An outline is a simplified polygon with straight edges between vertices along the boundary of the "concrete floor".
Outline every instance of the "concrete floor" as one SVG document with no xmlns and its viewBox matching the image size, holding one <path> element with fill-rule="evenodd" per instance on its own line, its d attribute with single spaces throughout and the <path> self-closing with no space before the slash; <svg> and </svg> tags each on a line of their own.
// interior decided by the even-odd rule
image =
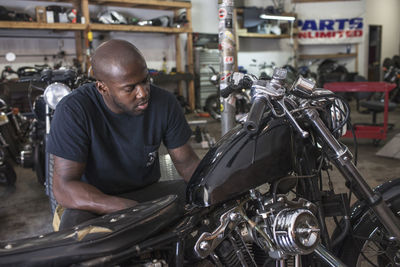
<svg viewBox="0 0 400 267">
<path fill-rule="evenodd" d="M 0 186 L 0 239 L 1 241 L 18 239 L 38 235 L 52 231 L 51 222 L 52 220 L 48 200 L 43 188 L 36 180 L 35 174 L 31 170 L 16 167 L 17 177 L 17 182 L 15 187 L 10 187 Z M 400 176 L 400 161 L 395 159 L 376 156 L 375 153 L 389 140 L 396 134 L 400 132 L 400 107 L 395 111 L 390 113 L 389 121 L 395 124 L 395 128 L 388 133 L 389 137 L 378 146 L 374 146 L 371 140 L 359 140 L 359 161 L 358 166 L 360 170 L 365 176 L 368 182 L 371 186 L 375 186 L 381 183 Z M 206 127 L 210 134 L 217 139 L 220 137 L 220 123 L 207 118 L 208 122 Z M 343 180 L 338 172 L 334 170 L 332 173 L 333 182 L 338 192 L 343 192 L 347 191 L 344 185 Z M 352 114 L 352 122 L 370 122 L 371 115 L 361 115 L 356 112 Z M 201 148 L 199 144 L 193 143 L 196 153 L 202 158 L 208 150 Z M 343 138 L 343 142 L 353 151 L 353 147 L 352 140 Z M 190 115 L 187 120 L 203 120 L 205 119 Z"/>
</svg>

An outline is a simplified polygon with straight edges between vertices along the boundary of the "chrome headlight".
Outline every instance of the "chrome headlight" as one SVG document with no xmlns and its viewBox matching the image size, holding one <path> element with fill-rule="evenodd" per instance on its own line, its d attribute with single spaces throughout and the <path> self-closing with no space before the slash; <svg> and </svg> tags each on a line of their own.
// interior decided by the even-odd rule
<svg viewBox="0 0 400 267">
<path fill-rule="evenodd" d="M 47 86 L 44 93 L 44 99 L 46 103 L 50 108 L 54 110 L 56 109 L 56 105 L 60 102 L 63 97 L 67 95 L 71 92 L 71 89 L 66 85 L 62 83 L 55 82 Z"/>
<path fill-rule="evenodd" d="M 342 127 L 334 134 L 336 138 L 338 138 L 345 135 L 347 131 L 347 123 L 345 123 L 346 116 L 346 112 L 345 105 L 342 101 L 341 99 L 337 98 L 329 97 L 329 102 L 330 100 L 332 104 L 329 109 L 326 113 L 327 126 L 332 130 L 337 128 L 342 125 Z M 320 96 L 334 94 L 332 91 L 325 89 L 319 88 L 313 92 L 314 97 L 315 96 Z M 322 99 L 315 101 L 318 102 L 325 103 L 325 100 L 321 98 Z"/>
<path fill-rule="evenodd" d="M 9 122 L 8 115 L 7 117 L 6 113 L 2 112 L 0 112 L 0 126 L 1 126 L 8 123 Z"/>
</svg>

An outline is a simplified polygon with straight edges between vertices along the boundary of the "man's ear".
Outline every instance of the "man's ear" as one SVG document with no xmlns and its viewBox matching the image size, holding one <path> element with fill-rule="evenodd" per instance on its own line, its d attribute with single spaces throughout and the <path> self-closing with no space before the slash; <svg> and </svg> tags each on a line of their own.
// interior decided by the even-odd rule
<svg viewBox="0 0 400 267">
<path fill-rule="evenodd" d="M 96 81 L 96 87 L 100 93 L 100 94 L 105 95 L 107 95 L 108 91 L 108 89 L 106 85 L 102 82 L 100 81 Z"/>
</svg>

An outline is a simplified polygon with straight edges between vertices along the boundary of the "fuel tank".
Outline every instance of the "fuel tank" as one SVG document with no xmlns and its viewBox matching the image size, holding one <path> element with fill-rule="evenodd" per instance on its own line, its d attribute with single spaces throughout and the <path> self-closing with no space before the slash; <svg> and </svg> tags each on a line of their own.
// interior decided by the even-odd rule
<svg viewBox="0 0 400 267">
<path fill-rule="evenodd" d="M 284 118 L 276 119 L 269 118 L 265 119 L 262 130 L 257 136 L 250 136 L 241 124 L 235 127 L 219 140 L 208 152 L 202 160 L 193 175 L 187 187 L 187 203 L 195 206 L 206 207 L 231 199 L 267 182 L 271 183 L 278 179 L 287 175 L 292 169 L 293 134 L 287 122 Z"/>
</svg>

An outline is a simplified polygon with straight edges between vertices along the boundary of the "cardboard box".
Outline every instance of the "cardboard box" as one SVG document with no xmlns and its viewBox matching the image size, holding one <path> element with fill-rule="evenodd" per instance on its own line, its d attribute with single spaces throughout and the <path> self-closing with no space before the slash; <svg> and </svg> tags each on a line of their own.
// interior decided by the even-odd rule
<svg viewBox="0 0 400 267">
<path fill-rule="evenodd" d="M 35 8 L 36 12 L 36 21 L 40 23 L 45 23 L 47 22 L 46 15 L 46 11 L 45 7 L 42 6 L 38 6 Z"/>
</svg>

